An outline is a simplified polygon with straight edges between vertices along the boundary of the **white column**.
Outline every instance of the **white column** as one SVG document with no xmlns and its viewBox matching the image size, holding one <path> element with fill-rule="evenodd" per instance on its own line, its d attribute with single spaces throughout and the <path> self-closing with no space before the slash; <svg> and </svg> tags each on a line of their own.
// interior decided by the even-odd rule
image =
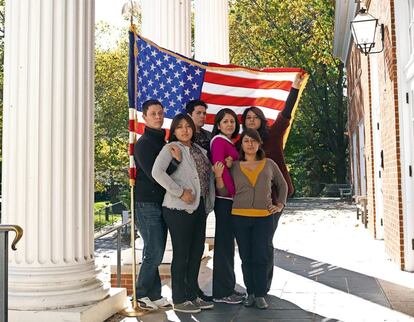
<svg viewBox="0 0 414 322">
<path fill-rule="evenodd" d="M 195 0 L 195 19 L 194 23 L 195 33 L 194 37 L 195 55 L 195 59 L 200 61 L 221 63 L 222 64 L 229 64 L 229 38 L 228 15 L 228 0 Z"/>
<path fill-rule="evenodd" d="M 2 222 L 21 225 L 24 230 L 23 240 L 18 244 L 18 252 L 10 252 L 9 275 L 9 308 L 16 310 L 40 310 L 78 306 L 94 303 L 107 297 L 108 291 L 97 277 L 98 271 L 94 264 L 93 227 L 93 178 L 94 174 L 93 161 L 94 47 L 94 0 L 6 0 L 4 95 L 4 117 L 2 191 Z"/>
<path fill-rule="evenodd" d="M 179 53 L 185 56 L 191 56 L 191 0 L 142 0 L 141 4 L 142 12 L 142 35 L 162 47 Z"/>
</svg>

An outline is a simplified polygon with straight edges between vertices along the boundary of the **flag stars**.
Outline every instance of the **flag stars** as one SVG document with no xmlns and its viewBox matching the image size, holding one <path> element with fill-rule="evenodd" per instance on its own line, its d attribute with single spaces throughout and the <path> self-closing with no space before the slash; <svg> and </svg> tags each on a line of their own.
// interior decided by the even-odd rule
<svg viewBox="0 0 414 322">
<path fill-rule="evenodd" d="M 195 73 L 198 77 L 201 73 L 201 71 L 198 67 L 195 71 Z"/>
<path fill-rule="evenodd" d="M 155 49 L 151 52 L 151 56 L 156 57 L 157 55 L 157 51 Z"/>
<path fill-rule="evenodd" d="M 163 63 L 161 61 L 159 58 L 156 62 L 156 65 L 159 66 Z"/>
<path fill-rule="evenodd" d="M 197 83 L 193 83 L 192 85 L 192 89 L 197 89 L 198 88 L 198 84 Z"/>
<path fill-rule="evenodd" d="M 184 92 L 185 95 L 188 96 L 190 95 L 190 90 L 189 89 L 185 89 Z"/>
<path fill-rule="evenodd" d="M 144 94 L 147 90 L 147 87 L 146 86 L 142 86 L 142 91 Z"/>
<path fill-rule="evenodd" d="M 185 74 L 188 70 L 188 67 L 187 66 L 184 66 L 183 65 L 182 70 Z"/>
<path fill-rule="evenodd" d="M 158 81 L 159 80 L 161 76 L 160 77 L 159 73 L 156 73 L 155 75 L 155 79 Z"/>
<path fill-rule="evenodd" d="M 177 99 L 178 101 L 182 101 L 183 98 L 181 94 L 179 94 L 178 96 L 177 94 Z"/>
<path fill-rule="evenodd" d="M 173 69 L 175 67 L 174 63 L 170 63 L 169 66 L 170 69 Z"/>
<path fill-rule="evenodd" d="M 170 55 L 166 54 L 164 56 L 164 60 L 167 61 L 168 61 L 170 57 L 168 56 Z"/>
<path fill-rule="evenodd" d="M 172 79 L 169 75 L 167 78 L 168 79 L 166 79 L 168 84 L 171 84 L 172 83 Z"/>
<path fill-rule="evenodd" d="M 153 80 L 149 79 L 151 80 L 148 80 L 148 85 L 151 86 L 153 85 Z"/>
<path fill-rule="evenodd" d="M 181 112 L 180 109 L 176 109 L 178 110 L 175 110 L 175 115 L 177 115 Z"/>
<path fill-rule="evenodd" d="M 169 99 L 170 95 L 170 93 L 169 92 L 165 92 L 164 94 L 164 98 L 165 98 Z"/>
<path fill-rule="evenodd" d="M 164 90 L 165 86 L 164 83 L 160 83 L 160 85 L 159 85 L 161 90 Z"/>
<path fill-rule="evenodd" d="M 175 93 L 177 92 L 177 87 L 175 86 L 174 85 L 171 89 L 172 92 Z"/>
<path fill-rule="evenodd" d="M 156 69 L 155 65 L 153 64 L 151 64 L 150 68 L 152 72 L 154 69 Z"/>
<path fill-rule="evenodd" d="M 149 73 L 147 70 L 144 70 L 143 75 L 144 73 L 144 77 L 148 77 Z"/>
<path fill-rule="evenodd" d="M 153 91 L 153 95 L 155 96 L 158 95 L 158 90 L 155 88 Z"/>
<path fill-rule="evenodd" d="M 188 81 L 192 81 L 193 80 L 193 76 L 191 75 L 187 75 L 187 79 Z"/>
<path fill-rule="evenodd" d="M 164 67 L 161 71 L 163 75 L 166 75 L 167 73 L 167 69 L 165 68 Z"/>
</svg>

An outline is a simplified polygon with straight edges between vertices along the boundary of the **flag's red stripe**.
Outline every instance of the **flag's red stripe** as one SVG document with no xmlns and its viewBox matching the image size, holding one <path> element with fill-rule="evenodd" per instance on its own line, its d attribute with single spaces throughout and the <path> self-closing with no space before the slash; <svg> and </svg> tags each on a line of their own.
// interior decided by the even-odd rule
<svg viewBox="0 0 414 322">
<path fill-rule="evenodd" d="M 134 153 L 134 145 L 135 144 L 131 143 L 129 145 L 129 154 L 131 157 Z"/>
<path fill-rule="evenodd" d="M 270 98 L 261 98 L 239 97 L 210 94 L 206 93 L 202 93 L 200 99 L 209 104 L 223 105 L 223 107 L 228 106 L 258 106 L 272 108 L 270 109 L 282 110 L 285 104 L 285 101 L 281 101 L 276 99 Z"/>
<path fill-rule="evenodd" d="M 208 114 L 207 112 L 206 117 L 206 124 L 213 125 L 216 114 Z M 267 122 L 269 126 L 273 124 L 275 120 L 271 119 L 267 119 Z M 237 117 L 240 124 L 241 124 L 241 118 L 242 114 L 237 114 Z"/>
<path fill-rule="evenodd" d="M 303 69 L 299 68 L 264 68 L 260 69 L 258 68 L 254 68 L 242 67 L 237 65 L 231 64 L 226 64 L 224 65 L 216 63 L 210 62 L 209 61 L 208 66 L 213 67 L 236 68 L 239 69 L 251 70 L 257 72 L 264 72 L 268 73 L 275 72 L 275 73 L 280 72 L 305 72 Z"/>
<path fill-rule="evenodd" d="M 129 121 L 129 131 L 134 132 L 135 120 L 131 119 Z"/>
<path fill-rule="evenodd" d="M 204 78 L 204 82 L 212 83 L 222 85 L 236 87 L 248 88 L 261 89 L 279 89 L 283 90 L 290 91 L 292 83 L 291 81 L 277 81 L 257 79 L 252 79 L 234 76 L 225 75 L 217 73 L 206 71 Z"/>
</svg>

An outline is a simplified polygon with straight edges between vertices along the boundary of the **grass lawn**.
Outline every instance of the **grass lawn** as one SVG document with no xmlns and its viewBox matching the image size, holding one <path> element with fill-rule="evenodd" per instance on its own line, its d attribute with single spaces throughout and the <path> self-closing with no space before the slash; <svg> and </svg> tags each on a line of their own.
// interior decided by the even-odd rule
<svg viewBox="0 0 414 322">
<path fill-rule="evenodd" d="M 109 208 L 110 212 L 109 213 L 109 218 L 108 222 L 105 218 L 105 211 L 106 203 L 107 202 L 104 201 L 100 202 L 95 202 L 94 205 L 94 223 L 95 231 L 99 230 L 108 225 L 110 225 L 117 222 L 122 220 L 122 215 L 120 214 L 113 214 L 111 208 Z"/>
</svg>

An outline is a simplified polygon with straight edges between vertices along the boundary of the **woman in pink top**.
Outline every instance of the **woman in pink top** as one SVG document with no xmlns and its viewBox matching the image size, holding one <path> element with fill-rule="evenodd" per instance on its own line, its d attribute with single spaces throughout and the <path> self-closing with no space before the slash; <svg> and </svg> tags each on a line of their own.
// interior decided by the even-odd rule
<svg viewBox="0 0 414 322">
<path fill-rule="evenodd" d="M 219 196 L 216 192 L 215 206 L 214 208 L 216 219 L 213 270 L 213 301 L 231 304 L 240 304 L 243 300 L 243 296 L 239 293 L 235 293 L 234 254 L 234 235 L 232 227 L 232 217 L 231 213 L 232 209 L 233 197 L 235 193 L 235 187 L 229 169 L 225 168 L 222 177 L 216 180 L 223 180 L 224 184 L 228 193 L 223 196 Z M 213 164 L 220 162 L 226 165 L 226 158 L 231 157 L 233 161 L 238 159 L 238 152 L 232 141 L 238 134 L 240 127 L 235 112 L 228 108 L 224 108 L 217 113 L 215 118 L 210 145 L 211 149 L 211 159 Z"/>
</svg>

